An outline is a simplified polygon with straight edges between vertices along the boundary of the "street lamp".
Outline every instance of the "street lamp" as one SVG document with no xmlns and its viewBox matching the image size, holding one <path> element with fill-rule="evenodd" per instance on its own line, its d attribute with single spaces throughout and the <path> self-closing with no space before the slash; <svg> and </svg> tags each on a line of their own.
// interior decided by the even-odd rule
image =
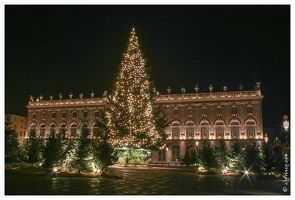
<svg viewBox="0 0 295 200">
<path fill-rule="evenodd" d="M 197 151 L 198 153 L 198 148 L 199 142 L 200 141 L 196 140 Z"/>
<path fill-rule="evenodd" d="M 264 139 L 265 143 L 269 142 L 268 141 L 268 135 L 266 133 Z"/>
<path fill-rule="evenodd" d="M 289 130 L 289 124 L 288 115 L 284 115 L 283 118 L 285 120 L 282 121 L 283 125 L 284 128 L 286 132 Z"/>
</svg>

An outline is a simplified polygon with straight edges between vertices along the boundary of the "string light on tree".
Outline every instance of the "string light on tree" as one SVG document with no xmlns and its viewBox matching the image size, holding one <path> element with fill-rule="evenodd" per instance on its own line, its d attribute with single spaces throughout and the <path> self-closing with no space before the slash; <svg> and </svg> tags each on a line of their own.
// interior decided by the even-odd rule
<svg viewBox="0 0 295 200">
<path fill-rule="evenodd" d="M 155 111 L 155 107 L 153 106 L 154 98 L 156 94 L 152 88 L 154 88 L 149 75 L 145 66 L 145 61 L 141 52 L 139 42 L 133 27 L 125 53 L 123 55 L 123 59 L 121 63 L 119 72 L 115 80 L 114 87 L 111 95 L 108 96 L 107 102 L 106 115 L 108 119 L 108 126 L 110 129 L 112 144 L 120 147 L 127 146 L 132 148 L 147 147 L 159 144 L 162 138 L 161 135 L 163 131 L 163 128 L 159 128 L 159 115 Z"/>
</svg>

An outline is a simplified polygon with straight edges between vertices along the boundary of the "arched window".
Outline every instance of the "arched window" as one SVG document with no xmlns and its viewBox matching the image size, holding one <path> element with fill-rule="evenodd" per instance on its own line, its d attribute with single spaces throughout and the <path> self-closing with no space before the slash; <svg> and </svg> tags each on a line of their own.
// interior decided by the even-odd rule
<svg viewBox="0 0 295 200">
<path fill-rule="evenodd" d="M 254 137 L 255 135 L 255 123 L 252 121 L 250 121 L 246 123 L 246 129 L 248 138 L 249 137 Z"/>
<path fill-rule="evenodd" d="M 172 148 L 172 161 L 179 161 L 180 159 L 180 147 L 178 145 L 174 145 Z"/>
<path fill-rule="evenodd" d="M 45 136 L 45 125 L 44 124 L 40 126 L 40 135 L 41 137 Z"/>
<path fill-rule="evenodd" d="M 194 146 L 192 145 L 188 145 L 186 148 L 186 152 L 188 152 L 190 157 L 195 157 L 196 152 Z"/>
<path fill-rule="evenodd" d="M 194 137 L 194 128 L 195 126 L 193 122 L 188 122 L 186 125 L 186 138 L 189 139 L 193 139 Z"/>
<path fill-rule="evenodd" d="M 239 133 L 239 123 L 237 122 L 232 122 L 231 125 L 231 136 L 234 138 L 238 138 L 240 134 Z"/>
<path fill-rule="evenodd" d="M 72 124 L 71 127 L 71 132 L 70 136 L 72 137 L 76 137 L 77 129 L 77 125 L 76 124 Z"/>
<path fill-rule="evenodd" d="M 224 124 L 220 122 L 218 122 L 217 124 L 216 122 L 215 128 L 216 132 L 216 136 L 218 139 L 222 139 L 224 136 Z"/>
<path fill-rule="evenodd" d="M 201 125 L 201 138 L 205 138 L 204 139 L 208 138 L 209 134 L 209 123 L 207 122 L 202 122 Z"/>
<path fill-rule="evenodd" d="M 172 139 L 179 139 L 180 137 L 180 124 L 179 123 L 175 123 L 173 124 L 172 125 Z"/>
</svg>

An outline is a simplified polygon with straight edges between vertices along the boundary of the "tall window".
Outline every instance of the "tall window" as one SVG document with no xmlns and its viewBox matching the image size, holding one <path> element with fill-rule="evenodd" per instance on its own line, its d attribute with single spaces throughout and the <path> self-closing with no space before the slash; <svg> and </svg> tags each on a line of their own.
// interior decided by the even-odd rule
<svg viewBox="0 0 295 200">
<path fill-rule="evenodd" d="M 216 137 L 220 139 L 223 138 L 224 134 L 224 124 L 220 122 L 216 123 L 215 130 L 216 128 Z"/>
<path fill-rule="evenodd" d="M 166 161 L 166 151 L 164 150 L 160 150 L 158 153 L 158 161 Z"/>
<path fill-rule="evenodd" d="M 180 147 L 178 145 L 174 145 L 172 148 L 172 161 L 180 161 Z"/>
<path fill-rule="evenodd" d="M 34 112 L 32 115 L 33 120 L 34 119 L 36 119 L 36 114 Z"/>
<path fill-rule="evenodd" d="M 52 119 L 55 119 L 56 117 L 56 113 L 55 112 L 51 114 Z"/>
<path fill-rule="evenodd" d="M 186 124 L 186 138 L 188 139 L 192 139 L 194 136 L 194 123 L 190 122 Z"/>
<path fill-rule="evenodd" d="M 204 122 L 202 123 L 201 124 L 201 138 L 208 138 L 209 134 L 209 123 L 208 122 Z"/>
<path fill-rule="evenodd" d="M 246 126 L 247 136 L 250 137 L 254 137 L 255 135 L 255 123 L 252 121 L 248 122 L 247 121 Z"/>
<path fill-rule="evenodd" d="M 173 114 L 176 118 L 179 114 L 179 109 L 173 109 Z"/>
<path fill-rule="evenodd" d="M 40 126 L 40 136 L 43 136 L 41 137 L 45 136 L 45 125 L 44 124 Z"/>
<path fill-rule="evenodd" d="M 239 136 L 239 123 L 237 122 L 232 122 L 231 125 L 231 134 L 233 138 L 238 138 Z"/>
<path fill-rule="evenodd" d="M 99 112 L 97 111 L 93 114 L 95 114 L 95 118 L 98 118 L 99 116 Z"/>
<path fill-rule="evenodd" d="M 76 124 L 72 124 L 71 127 L 71 135 L 69 136 L 75 137 L 77 132 L 77 125 Z"/>
<path fill-rule="evenodd" d="M 179 123 L 175 123 L 173 124 L 172 125 L 172 139 L 179 139 L 180 137 L 180 124 Z"/>
</svg>

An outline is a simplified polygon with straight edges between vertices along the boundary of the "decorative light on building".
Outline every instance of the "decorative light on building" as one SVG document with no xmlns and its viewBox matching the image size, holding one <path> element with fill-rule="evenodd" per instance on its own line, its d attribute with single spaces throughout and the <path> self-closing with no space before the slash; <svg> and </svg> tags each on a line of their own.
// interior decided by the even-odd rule
<svg viewBox="0 0 295 200">
<path fill-rule="evenodd" d="M 223 88 L 224 91 L 226 92 L 228 89 L 229 88 L 225 85 Z"/>
<path fill-rule="evenodd" d="M 172 89 L 171 89 L 169 86 L 167 90 L 168 94 L 170 94 Z"/>
<path fill-rule="evenodd" d="M 186 90 L 183 86 L 181 90 L 183 94 L 184 92 L 185 94 L 185 90 Z"/>
<path fill-rule="evenodd" d="M 196 92 L 197 94 L 199 90 L 199 89 L 198 85 L 197 84 L 195 88 Z"/>
<path fill-rule="evenodd" d="M 243 90 L 243 86 L 240 82 L 239 87 L 240 88 L 238 89 Z"/>
<path fill-rule="evenodd" d="M 210 84 L 209 88 L 210 92 L 213 92 L 214 87 Z"/>
</svg>

